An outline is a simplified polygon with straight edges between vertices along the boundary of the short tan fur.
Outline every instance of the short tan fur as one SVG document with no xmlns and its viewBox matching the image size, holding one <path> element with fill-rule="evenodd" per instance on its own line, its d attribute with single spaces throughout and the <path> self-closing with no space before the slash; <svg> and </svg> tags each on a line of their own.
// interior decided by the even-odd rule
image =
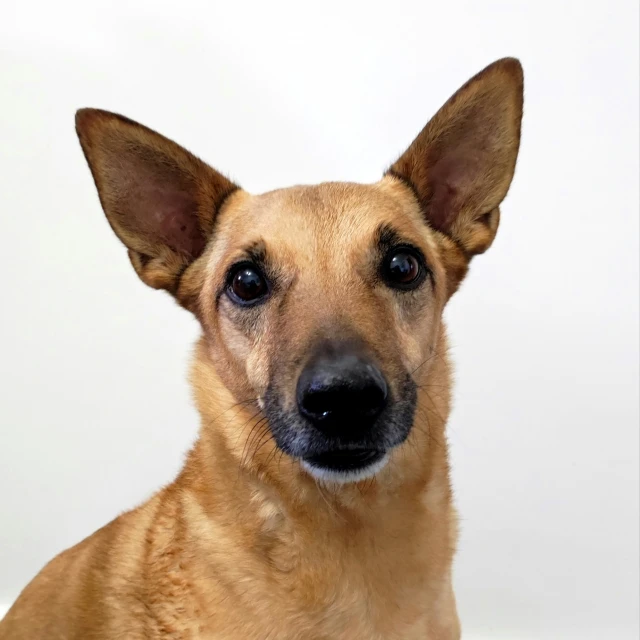
<svg viewBox="0 0 640 640">
<path fill-rule="evenodd" d="M 260 195 L 250 195 L 171 140 L 123 117 L 88 108 L 77 112 L 77 131 L 109 223 L 126 248 L 135 272 L 147 285 L 166 290 L 197 317 L 202 327 L 190 377 L 201 418 L 200 435 L 177 479 L 141 506 L 126 513 L 50 562 L 22 593 L 0 625 L 0 640 L 143 638 L 254 640 L 453 640 L 461 637 L 450 575 L 456 540 L 456 516 L 451 496 L 445 427 L 449 411 L 451 378 L 442 312 L 466 273 L 471 258 L 490 247 L 499 223 L 499 206 L 510 188 L 518 152 L 523 94 L 522 68 L 516 59 L 502 59 L 475 76 L 448 101 L 377 184 L 329 183 L 283 189 Z M 337 339 L 353 341 L 368 353 L 387 382 L 389 398 L 401 398 L 410 385 L 403 416 L 412 416 L 400 440 L 388 449 L 386 464 L 366 478 L 340 482 L 313 475 L 296 454 L 296 386 L 316 345 Z M 387 245 L 409 246 L 424 261 L 425 280 L 408 291 L 390 287 L 380 271 Z M 235 264 L 259 262 L 270 287 L 261 304 L 243 305 L 229 293 L 229 275 Z"/>
</svg>

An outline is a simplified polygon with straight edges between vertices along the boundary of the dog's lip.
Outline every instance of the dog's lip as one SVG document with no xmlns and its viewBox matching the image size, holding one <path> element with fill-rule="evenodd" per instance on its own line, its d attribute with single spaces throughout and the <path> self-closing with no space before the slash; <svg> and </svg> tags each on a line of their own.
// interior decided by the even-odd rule
<svg viewBox="0 0 640 640">
<path fill-rule="evenodd" d="M 311 466 L 324 469 L 338 471 L 353 471 L 366 468 L 374 464 L 383 458 L 386 452 L 378 449 L 362 448 L 350 448 L 346 449 L 336 449 L 304 457 L 304 461 Z"/>
</svg>

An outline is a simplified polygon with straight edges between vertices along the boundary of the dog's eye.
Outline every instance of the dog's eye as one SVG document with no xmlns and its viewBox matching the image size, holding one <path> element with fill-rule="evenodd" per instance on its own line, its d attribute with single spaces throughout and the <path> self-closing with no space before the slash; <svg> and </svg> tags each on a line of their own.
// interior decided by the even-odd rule
<svg viewBox="0 0 640 640">
<path fill-rule="evenodd" d="M 388 285 L 395 288 L 406 290 L 413 289 L 420 285 L 426 276 L 426 268 L 420 256 L 412 249 L 403 247 L 395 249 L 388 253 L 383 264 L 383 276 Z"/>
<path fill-rule="evenodd" d="M 266 279 L 256 265 L 249 263 L 243 263 L 234 267 L 231 271 L 228 281 L 227 290 L 229 297 L 237 304 L 245 305 L 258 302 L 268 294 L 269 290 Z"/>
</svg>

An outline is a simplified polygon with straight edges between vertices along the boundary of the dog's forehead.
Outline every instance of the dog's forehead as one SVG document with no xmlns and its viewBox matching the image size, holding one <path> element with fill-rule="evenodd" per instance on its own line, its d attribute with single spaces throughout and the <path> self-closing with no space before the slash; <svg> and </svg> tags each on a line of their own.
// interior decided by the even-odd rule
<svg viewBox="0 0 640 640">
<path fill-rule="evenodd" d="M 325 183 L 311 186 L 297 186 L 268 193 L 258 197 L 255 202 L 257 227 L 269 237 L 285 236 L 298 233 L 323 237 L 329 234 L 336 240 L 352 238 L 371 232 L 381 219 L 391 220 L 399 214 L 398 205 L 373 185 L 366 185 L 343 183 Z"/>
<path fill-rule="evenodd" d="M 299 248 L 305 245 L 318 248 L 327 244 L 326 240 L 331 239 L 331 244 L 335 249 L 346 244 L 361 243 L 373 238 L 382 225 L 395 227 L 401 234 L 414 235 L 424 230 L 424 224 L 411 200 L 402 189 L 386 181 L 372 184 L 342 183 L 324 183 L 316 185 L 285 188 L 258 195 L 243 194 L 225 211 L 219 227 L 228 248 L 262 239 L 267 245 L 279 245 L 284 247 Z"/>
</svg>

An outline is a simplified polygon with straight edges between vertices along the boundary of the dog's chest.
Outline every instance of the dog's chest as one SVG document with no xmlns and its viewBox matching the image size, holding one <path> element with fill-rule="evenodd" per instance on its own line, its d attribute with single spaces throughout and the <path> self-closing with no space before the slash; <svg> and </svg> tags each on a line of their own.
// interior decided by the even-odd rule
<svg viewBox="0 0 640 640">
<path fill-rule="evenodd" d="M 381 571 L 377 576 L 366 576 L 361 572 L 355 573 L 343 564 L 342 571 L 329 572 L 325 569 L 293 571 L 270 583 L 243 584 L 242 589 L 234 588 L 228 589 L 225 597 L 215 596 L 220 605 L 218 610 L 206 612 L 198 625 L 200 633 L 194 636 L 203 640 L 219 640 L 223 638 L 250 640 L 276 639 L 286 640 L 398 640 L 427 639 L 430 594 L 426 585 L 407 571 L 403 577 L 398 573 Z"/>
<path fill-rule="evenodd" d="M 210 640 L 225 638 L 296 640 L 396 640 L 426 639 L 430 617 L 431 605 L 443 582 L 442 577 L 428 561 L 428 536 L 408 533 L 380 538 L 366 531 L 316 533 L 309 537 L 275 531 L 258 541 L 254 553 L 241 554 L 231 573 L 227 567 L 218 567 L 220 574 L 213 590 L 210 582 L 197 600 L 219 603 L 210 611 L 200 611 L 199 634 L 194 637 Z"/>
</svg>

